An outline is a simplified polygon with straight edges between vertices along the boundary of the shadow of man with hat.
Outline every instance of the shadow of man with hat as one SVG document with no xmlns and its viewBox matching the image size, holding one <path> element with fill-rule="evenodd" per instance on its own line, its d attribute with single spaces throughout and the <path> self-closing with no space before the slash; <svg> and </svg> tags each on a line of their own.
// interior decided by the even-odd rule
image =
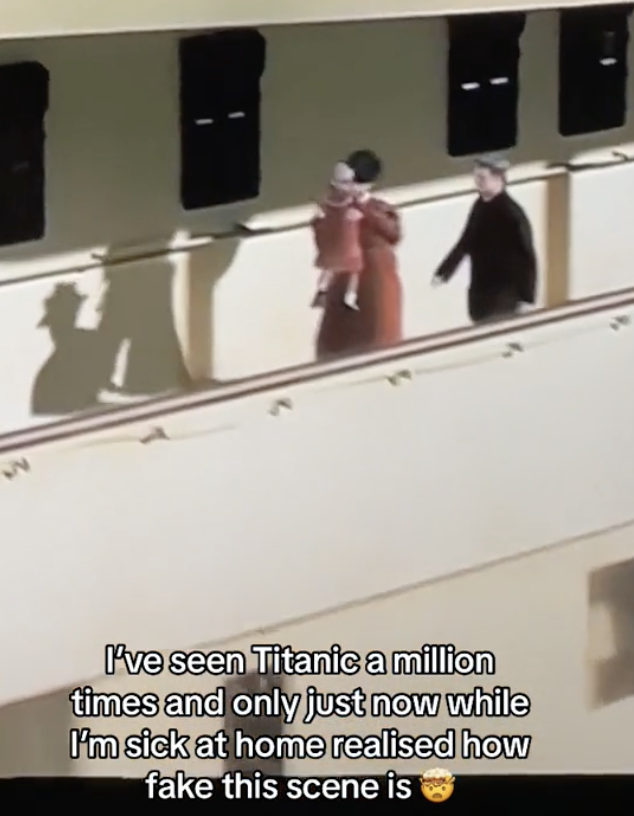
<svg viewBox="0 0 634 816">
<path fill-rule="evenodd" d="M 48 330 L 54 349 L 39 371 L 33 385 L 31 397 L 31 411 L 33 415 L 66 415 L 99 407 L 98 393 L 103 381 L 106 360 L 99 350 L 97 331 L 77 327 L 77 319 L 85 297 L 72 283 L 57 284 L 44 303 L 44 314 L 37 325 Z"/>
</svg>

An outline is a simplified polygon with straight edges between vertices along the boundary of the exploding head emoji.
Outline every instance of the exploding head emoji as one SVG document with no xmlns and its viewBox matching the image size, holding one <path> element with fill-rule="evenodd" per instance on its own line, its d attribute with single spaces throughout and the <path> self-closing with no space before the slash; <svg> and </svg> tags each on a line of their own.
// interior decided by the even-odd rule
<svg viewBox="0 0 634 816">
<path fill-rule="evenodd" d="M 420 778 L 422 795 L 431 802 L 443 802 L 449 799 L 453 793 L 455 778 L 448 770 L 440 768 L 436 768 L 426 771 Z"/>
</svg>

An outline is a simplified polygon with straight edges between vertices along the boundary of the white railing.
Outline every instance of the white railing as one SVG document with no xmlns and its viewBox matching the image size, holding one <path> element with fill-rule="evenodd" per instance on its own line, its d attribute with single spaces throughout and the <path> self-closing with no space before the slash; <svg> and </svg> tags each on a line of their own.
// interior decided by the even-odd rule
<svg viewBox="0 0 634 816">
<path fill-rule="evenodd" d="M 364 380 L 368 371 L 376 367 L 394 367 L 393 375 L 407 370 L 408 360 L 441 351 L 463 348 L 491 339 L 498 339 L 503 343 L 507 339 L 557 323 L 573 321 L 590 315 L 613 312 L 615 308 L 627 309 L 634 306 L 634 287 L 623 291 L 574 302 L 561 307 L 539 310 L 489 326 L 471 327 L 410 340 L 393 347 L 341 359 L 317 363 L 267 374 L 244 381 L 209 387 L 193 393 L 163 396 L 132 405 L 110 408 L 106 411 L 64 419 L 42 427 L 0 435 L 0 455 L 6 461 L 21 460 L 23 451 L 49 445 L 82 436 L 99 434 L 128 426 L 144 426 L 138 435 L 131 437 L 144 444 L 162 436 L 161 421 L 166 417 L 258 395 L 282 395 L 301 386 L 307 386 L 329 380 L 336 386 L 338 377 L 349 379 L 352 372 Z"/>
</svg>

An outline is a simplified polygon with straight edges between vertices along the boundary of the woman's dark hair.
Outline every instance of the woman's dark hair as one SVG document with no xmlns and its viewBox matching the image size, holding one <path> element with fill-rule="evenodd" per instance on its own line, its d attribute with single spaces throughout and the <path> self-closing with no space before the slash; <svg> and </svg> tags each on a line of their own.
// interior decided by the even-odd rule
<svg viewBox="0 0 634 816">
<path fill-rule="evenodd" d="M 371 184 L 376 182 L 381 176 L 383 169 L 382 163 L 379 157 L 371 150 L 363 149 L 355 151 L 348 156 L 346 163 L 354 172 L 356 182 L 362 184 Z"/>
</svg>

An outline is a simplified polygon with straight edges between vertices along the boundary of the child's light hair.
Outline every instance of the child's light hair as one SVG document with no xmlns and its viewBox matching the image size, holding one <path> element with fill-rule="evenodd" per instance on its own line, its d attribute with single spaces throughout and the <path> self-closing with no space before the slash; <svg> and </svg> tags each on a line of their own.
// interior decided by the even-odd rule
<svg viewBox="0 0 634 816">
<path fill-rule="evenodd" d="M 332 176 L 332 183 L 336 186 L 343 186 L 352 184 L 355 180 L 355 174 L 352 168 L 344 162 L 338 162 L 334 168 Z"/>
</svg>

